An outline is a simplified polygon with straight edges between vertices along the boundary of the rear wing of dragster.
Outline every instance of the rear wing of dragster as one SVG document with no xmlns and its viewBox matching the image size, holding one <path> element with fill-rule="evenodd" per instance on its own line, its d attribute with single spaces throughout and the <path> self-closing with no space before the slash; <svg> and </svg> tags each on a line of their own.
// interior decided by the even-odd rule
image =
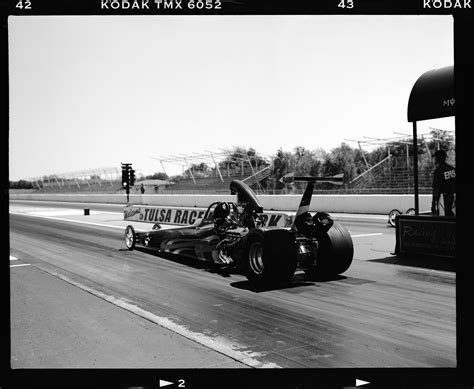
<svg viewBox="0 0 474 389">
<path fill-rule="evenodd" d="M 302 176 L 295 176 L 294 173 L 289 173 L 281 178 L 279 181 L 285 184 L 289 184 L 295 182 L 308 182 L 308 183 L 304 192 L 298 209 L 294 219 L 291 229 L 296 228 L 294 223 L 297 217 L 302 214 L 309 211 L 311 201 L 315 182 L 326 182 L 331 183 L 335 185 L 342 185 L 344 177 L 343 173 L 330 177 L 324 177 Z"/>
<path fill-rule="evenodd" d="M 290 184 L 294 182 L 306 182 L 310 183 L 319 182 L 324 182 L 331 183 L 335 185 L 342 185 L 344 177 L 342 173 L 329 177 L 304 176 L 295 176 L 293 172 L 282 176 L 279 181 L 285 184 Z"/>
</svg>

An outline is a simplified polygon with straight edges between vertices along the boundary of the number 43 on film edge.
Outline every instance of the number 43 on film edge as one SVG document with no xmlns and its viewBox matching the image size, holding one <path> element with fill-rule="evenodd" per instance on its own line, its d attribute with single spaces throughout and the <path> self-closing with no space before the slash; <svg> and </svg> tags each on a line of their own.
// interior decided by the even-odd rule
<svg viewBox="0 0 474 389">
<path fill-rule="evenodd" d="M 338 5 L 339 8 L 346 8 L 350 9 L 354 8 L 354 2 L 351 0 L 340 0 L 340 1 Z"/>
</svg>

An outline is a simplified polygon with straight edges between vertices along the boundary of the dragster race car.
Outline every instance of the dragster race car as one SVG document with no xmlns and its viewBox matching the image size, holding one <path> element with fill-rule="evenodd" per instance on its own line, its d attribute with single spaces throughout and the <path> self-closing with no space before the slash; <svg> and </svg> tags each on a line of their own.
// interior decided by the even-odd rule
<svg viewBox="0 0 474 389">
<path fill-rule="evenodd" d="M 315 181 L 333 181 L 338 178 L 310 177 L 295 177 L 290 174 L 284 177 L 288 181 L 306 181 L 307 185 L 291 227 L 267 226 L 261 216 L 263 209 L 254 193 L 248 185 L 236 179 L 230 183 L 231 194 L 237 194 L 237 202 L 214 202 L 207 209 L 203 217 L 190 226 L 163 229 L 159 224 L 155 224 L 152 230 L 147 232 L 136 232 L 133 226 L 128 225 L 125 230 L 125 245 L 131 251 L 137 245 L 155 249 L 159 251 L 194 257 L 198 259 L 222 265 L 235 267 L 245 275 L 252 284 L 259 285 L 282 285 L 291 281 L 296 269 L 302 270 L 310 277 L 331 277 L 345 272 L 353 261 L 353 243 L 349 232 L 340 224 L 334 221 L 328 213 L 318 212 L 311 216 L 309 209 Z"/>
</svg>

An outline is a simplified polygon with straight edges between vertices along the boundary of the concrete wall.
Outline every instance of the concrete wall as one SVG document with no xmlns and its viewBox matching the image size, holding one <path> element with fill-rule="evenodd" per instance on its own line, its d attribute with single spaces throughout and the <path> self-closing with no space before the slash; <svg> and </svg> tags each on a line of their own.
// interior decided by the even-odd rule
<svg viewBox="0 0 474 389">
<path fill-rule="evenodd" d="M 333 213 L 387 214 L 393 209 L 397 209 L 404 213 L 408 208 L 414 207 L 414 195 L 313 195 L 310 211 L 316 210 Z M 137 205 L 177 206 L 188 207 L 206 207 L 214 201 L 235 201 L 235 196 L 227 195 L 188 195 L 130 194 L 130 202 Z M 113 195 L 107 194 L 16 194 L 10 193 L 10 199 L 36 200 L 70 202 L 126 204 L 126 196 L 122 194 Z M 259 195 L 259 200 L 265 210 L 284 211 L 295 211 L 298 207 L 302 195 Z M 419 195 L 420 211 L 429 211 L 431 206 L 431 195 Z"/>
</svg>

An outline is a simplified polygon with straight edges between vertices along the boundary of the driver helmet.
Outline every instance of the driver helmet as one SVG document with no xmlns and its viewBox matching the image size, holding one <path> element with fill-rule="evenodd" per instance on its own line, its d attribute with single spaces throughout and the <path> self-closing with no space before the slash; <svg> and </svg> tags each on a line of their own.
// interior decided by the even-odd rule
<svg viewBox="0 0 474 389">
<path fill-rule="evenodd" d="M 230 211 L 229 205 L 225 202 L 222 202 L 218 204 L 215 209 L 213 215 L 214 218 L 225 218 L 229 215 Z"/>
</svg>

